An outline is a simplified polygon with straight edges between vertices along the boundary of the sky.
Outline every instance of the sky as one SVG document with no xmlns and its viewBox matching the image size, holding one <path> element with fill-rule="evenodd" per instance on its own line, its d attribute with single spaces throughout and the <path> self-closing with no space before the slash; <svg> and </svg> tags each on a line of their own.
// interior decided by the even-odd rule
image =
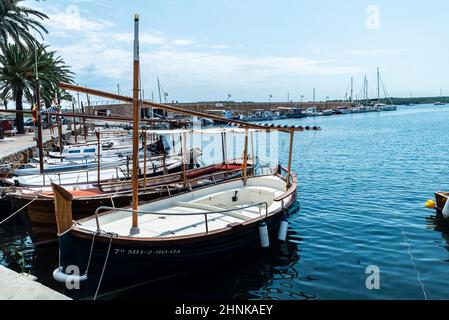
<svg viewBox="0 0 449 320">
<path fill-rule="evenodd" d="M 116 92 L 118 83 L 122 94 L 131 95 L 132 81 L 132 37 L 134 13 L 140 13 L 141 69 L 141 80 L 146 99 L 158 99 L 157 76 L 170 101 L 188 102 L 226 100 L 229 93 L 234 101 L 268 101 L 270 94 L 273 101 L 301 100 L 311 101 L 314 87 L 317 100 L 342 99 L 348 91 L 351 77 L 354 77 L 354 96 L 361 94 L 364 76 L 368 76 L 370 97 L 375 97 L 377 93 L 376 68 L 380 67 L 382 79 L 390 95 L 396 97 L 439 96 L 441 88 L 444 95 L 449 95 L 449 42 L 447 38 L 449 31 L 449 0 L 412 1 L 399 0 L 219 0 L 47 0 L 39 2 L 27 0 L 25 5 L 40 9 L 51 18 L 45 23 L 49 31 L 44 40 L 62 56 L 76 74 L 76 82 L 93 88 Z"/>
</svg>

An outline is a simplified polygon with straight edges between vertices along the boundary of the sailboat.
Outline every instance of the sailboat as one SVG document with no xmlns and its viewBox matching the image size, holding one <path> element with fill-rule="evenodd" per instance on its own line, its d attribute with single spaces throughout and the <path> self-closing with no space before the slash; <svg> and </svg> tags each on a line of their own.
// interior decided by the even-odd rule
<svg viewBox="0 0 449 320">
<path fill-rule="evenodd" d="M 446 105 L 446 103 L 442 101 L 440 101 L 433 104 L 439 106 Z M 442 90 L 441 88 L 440 90 L 440 97 L 441 99 L 443 95 Z"/>
<path fill-rule="evenodd" d="M 397 111 L 397 106 L 393 104 L 393 103 L 384 85 L 380 75 L 380 70 L 381 69 L 377 68 L 377 96 L 378 94 L 377 100 L 378 100 L 376 104 L 374 104 L 374 108 L 378 111 Z M 389 100 L 391 104 L 390 105 L 384 104 L 380 102 L 380 88 L 382 82 L 383 90 L 387 99 L 389 99 Z"/>
<path fill-rule="evenodd" d="M 262 126 L 181 109 L 175 107 L 151 103 L 152 106 L 167 110 L 236 124 L 245 128 L 245 139 L 241 177 L 232 180 L 206 186 L 191 192 L 148 203 L 138 203 L 138 183 L 133 178 L 133 199 L 131 207 L 121 209 L 110 207 L 98 207 L 92 216 L 74 222 L 72 214 L 72 195 L 59 185 L 52 185 L 55 197 L 56 217 L 60 247 L 60 264 L 53 274 L 54 279 L 60 282 L 74 280 L 79 281 L 81 287 L 96 298 L 101 288 L 127 285 L 146 280 L 157 275 L 172 275 L 177 272 L 183 272 L 231 257 L 242 250 L 253 250 L 259 246 L 268 247 L 270 241 L 278 232 L 278 238 L 285 240 L 288 223 L 285 220 L 296 205 L 297 183 L 295 175 L 291 171 L 293 142 L 295 131 L 320 130 L 316 127 Z M 289 168 L 285 170 L 279 166 L 274 173 L 258 176 L 248 176 L 247 170 L 249 154 L 248 149 L 248 134 L 250 128 L 290 132 Z M 135 19 L 134 64 L 134 94 L 133 98 L 134 114 L 133 168 L 137 167 L 137 149 L 139 102 L 139 59 L 138 40 L 139 18 L 136 14 Z M 70 273 L 74 265 L 82 272 L 77 276 Z"/>
</svg>

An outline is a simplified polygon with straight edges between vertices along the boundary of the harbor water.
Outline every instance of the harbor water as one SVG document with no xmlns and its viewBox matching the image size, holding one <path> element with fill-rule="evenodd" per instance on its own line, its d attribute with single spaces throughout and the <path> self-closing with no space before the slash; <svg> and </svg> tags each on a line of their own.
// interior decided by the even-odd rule
<svg viewBox="0 0 449 320">
<path fill-rule="evenodd" d="M 433 198 L 434 191 L 449 191 L 449 162 L 446 135 L 449 131 L 448 106 L 421 105 L 414 107 L 401 107 L 395 112 L 380 112 L 276 121 L 281 124 L 318 125 L 324 130 L 317 132 L 305 132 L 298 135 L 294 146 L 293 171 L 298 174 L 300 211 L 291 216 L 288 241 L 284 244 L 272 243 L 270 251 L 263 254 L 257 251 L 239 256 L 224 263 L 209 266 L 197 272 L 159 281 L 109 295 L 107 299 L 335 299 L 449 299 L 446 281 L 449 271 L 449 224 L 435 218 L 435 212 L 424 208 L 425 200 Z M 58 245 L 38 248 L 34 247 L 20 222 L 13 221 L 0 227 L 0 264 L 19 272 L 30 272 L 46 285 L 62 291 L 50 277 L 58 262 Z M 366 285 L 368 266 L 379 270 L 380 289 L 369 290 Z M 288 153 L 288 136 L 282 137 L 280 158 L 286 160 Z"/>
</svg>

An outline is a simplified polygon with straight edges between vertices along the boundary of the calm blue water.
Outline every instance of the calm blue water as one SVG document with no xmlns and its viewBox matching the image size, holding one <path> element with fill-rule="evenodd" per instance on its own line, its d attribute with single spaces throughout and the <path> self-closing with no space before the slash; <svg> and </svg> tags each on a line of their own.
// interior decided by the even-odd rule
<svg viewBox="0 0 449 320">
<path fill-rule="evenodd" d="M 127 291 L 109 298 L 123 298 L 290 299 L 449 299 L 449 290 L 446 283 L 449 272 L 449 227 L 434 222 L 434 212 L 424 208 L 424 202 L 433 197 L 434 191 L 449 190 L 449 154 L 445 137 L 449 131 L 449 107 L 418 106 L 411 108 L 401 108 L 396 112 L 374 113 L 311 118 L 285 121 L 280 123 L 322 126 L 323 131 L 301 133 L 296 140 L 293 167 L 299 178 L 301 211 L 292 217 L 288 244 L 274 246 L 268 254 L 262 255 L 254 253 L 191 275 L 147 285 L 143 288 Z M 17 237 L 12 247 L 10 236 L 22 232 L 19 227 L 10 226 L 0 230 L 0 262 L 17 270 L 31 270 L 42 282 L 54 285 L 50 278 L 51 271 L 56 267 L 57 248 L 36 249 L 23 237 Z M 375 264 L 380 270 L 380 290 L 367 290 L 365 268 Z M 286 138 L 282 147 L 285 156 L 288 144 Z"/>
</svg>

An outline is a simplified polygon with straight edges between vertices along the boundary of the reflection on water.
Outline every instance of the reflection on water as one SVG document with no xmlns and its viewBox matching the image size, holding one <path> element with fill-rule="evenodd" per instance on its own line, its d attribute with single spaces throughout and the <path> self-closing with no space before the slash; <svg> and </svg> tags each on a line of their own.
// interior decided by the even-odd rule
<svg viewBox="0 0 449 320">
<path fill-rule="evenodd" d="M 435 191 L 449 190 L 449 154 L 446 140 L 439 138 L 449 132 L 448 107 L 420 106 L 413 108 L 401 108 L 396 112 L 391 112 L 310 118 L 279 122 L 300 125 L 316 125 L 322 127 L 324 131 L 300 134 L 294 149 L 293 169 L 299 176 L 301 211 L 290 218 L 289 241 L 285 244 L 273 245 L 266 255 L 255 252 L 243 254 L 228 262 L 210 267 L 195 273 L 154 283 L 109 296 L 109 299 L 161 298 L 166 299 L 422 299 L 449 299 L 449 292 L 446 282 L 449 266 L 449 223 L 423 207 L 425 200 L 432 198 Z M 9 223 L 0 227 L 0 263 L 18 271 L 30 272 L 45 284 L 56 287 L 50 276 L 57 265 L 57 246 L 34 248 L 20 223 Z M 380 269 L 381 290 L 368 290 L 365 285 L 367 267 L 373 265 Z M 282 155 L 288 151 L 288 139 L 279 143 Z"/>
<path fill-rule="evenodd" d="M 283 243 L 273 243 L 271 249 L 266 252 L 255 250 L 254 252 L 241 254 L 224 263 L 212 266 L 198 272 L 154 283 L 120 293 L 115 293 L 113 298 L 120 299 L 134 299 L 143 297 L 157 299 L 236 299 L 240 300 L 257 299 L 309 299 L 315 296 L 301 291 L 296 282 L 302 277 L 294 266 L 300 261 L 300 251 L 297 239 L 300 240 L 294 230 L 289 230 L 289 238 L 294 241 Z M 304 281 L 313 281 L 313 279 L 304 279 Z"/>
<path fill-rule="evenodd" d="M 437 232 L 441 234 L 442 239 L 446 241 L 444 245 L 449 252 L 449 219 L 445 218 L 441 215 L 434 215 L 427 217 L 428 227 L 428 228 Z M 449 257 L 447 261 L 449 262 Z"/>
</svg>

